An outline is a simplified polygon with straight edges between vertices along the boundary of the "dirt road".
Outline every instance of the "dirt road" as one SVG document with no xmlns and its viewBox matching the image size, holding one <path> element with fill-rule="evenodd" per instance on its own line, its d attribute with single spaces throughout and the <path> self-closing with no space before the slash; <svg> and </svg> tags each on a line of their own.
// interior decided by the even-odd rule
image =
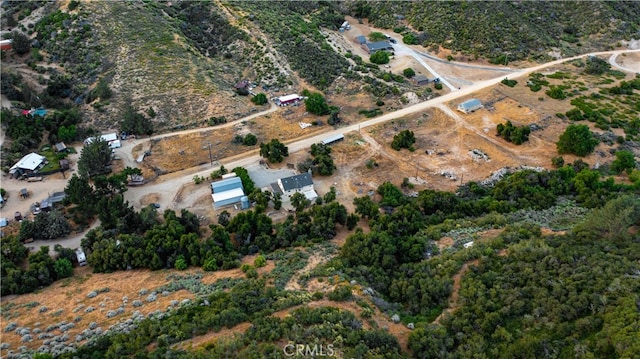
<svg viewBox="0 0 640 359">
<path fill-rule="evenodd" d="M 426 69 L 437 78 L 439 78 L 442 83 L 446 86 L 452 91 L 456 91 L 458 89 L 450 83 L 447 79 L 439 74 L 429 65 L 428 65 L 416 51 L 409 47 L 400 43 L 395 43 L 397 44 L 393 44 L 395 55 L 407 55 L 412 57 Z"/>
<path fill-rule="evenodd" d="M 458 99 L 490 86 L 500 83 L 504 79 L 504 75 L 492 79 L 476 83 L 466 88 L 423 102 L 356 124 L 343 127 L 298 141 L 287 143 L 290 154 L 308 148 L 313 144 L 317 143 L 330 136 L 352 132 L 421 111 L 437 106 L 445 104 L 450 101 Z M 158 181 L 139 187 L 130 189 L 126 194 L 125 198 L 134 205 L 140 202 L 141 197 L 150 193 L 159 193 L 163 196 L 160 201 L 161 205 L 173 208 L 172 201 L 180 187 L 192 181 L 195 175 L 207 177 L 214 169 L 208 165 L 198 167 L 161 177 Z M 640 50 L 616 50 L 576 56 L 571 58 L 557 60 L 536 66 L 520 70 L 512 74 L 510 78 L 515 79 L 558 64 L 591 55 L 603 55 L 618 54 L 626 52 L 640 52 Z M 260 159 L 260 155 L 251 155 L 246 157 L 228 161 L 223 159 L 218 161 L 227 168 L 241 167 L 257 163 Z"/>
<path fill-rule="evenodd" d="M 640 73 L 640 62 L 637 58 L 633 59 L 629 65 L 624 66 L 620 64 L 617 61 L 617 57 L 621 54 L 619 53 L 615 53 L 610 56 L 609 61 L 609 62 L 612 66 L 617 68 L 623 71 L 634 73 Z"/>
<path fill-rule="evenodd" d="M 286 143 L 291 154 L 307 148 L 332 135 L 349 133 L 431 108 L 436 106 L 445 105 L 449 102 L 463 97 L 485 88 L 498 84 L 504 77 L 500 76 L 489 80 L 478 82 L 466 88 L 423 102 L 356 124 L 343 127 L 304 139 Z M 183 186 L 192 183 L 195 175 L 206 177 L 216 168 L 208 164 L 161 176 L 151 183 L 138 187 L 130 188 L 125 194 L 125 199 L 136 208 L 141 207 L 142 198 L 151 194 L 157 194 L 157 202 L 164 208 L 178 209 L 175 202 L 175 198 Z M 514 79 L 571 60 L 591 55 L 618 55 L 622 53 L 638 53 L 640 50 L 617 50 L 587 54 L 565 59 L 558 60 L 514 72 L 510 77 Z M 38 196 L 34 196 L 28 201 L 18 201 L 17 191 L 19 187 L 24 186 L 23 182 L 2 178 L 3 187 L 10 187 L 12 191 L 9 204 L 19 202 L 19 207 L 5 207 L 2 214 L 8 213 L 12 214 L 16 210 L 27 211 L 32 199 Z M 258 163 L 260 159 L 259 155 L 254 154 L 242 154 L 230 159 L 223 159 L 218 162 L 227 168 L 242 167 Z M 66 186 L 66 180 L 47 179 L 47 182 L 28 184 L 32 191 L 37 190 L 40 195 L 45 195 L 48 191 L 61 190 Z M 132 141 L 126 141 L 121 148 L 116 151 L 125 161 L 128 166 L 136 167 L 131 151 L 135 145 L 146 142 L 150 139 L 137 139 Z M 275 111 L 278 108 L 273 105 L 270 109 L 230 123 L 224 124 L 219 126 L 232 126 L 237 123 Z M 203 131 L 199 128 L 150 137 L 153 139 L 166 137 L 184 133 Z"/>
</svg>

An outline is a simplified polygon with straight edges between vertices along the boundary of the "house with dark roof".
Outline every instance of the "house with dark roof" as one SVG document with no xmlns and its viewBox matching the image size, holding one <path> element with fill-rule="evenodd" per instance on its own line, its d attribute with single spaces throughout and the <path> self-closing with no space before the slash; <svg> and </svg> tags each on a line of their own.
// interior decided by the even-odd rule
<svg viewBox="0 0 640 359">
<path fill-rule="evenodd" d="M 360 36 L 355 37 L 355 42 L 359 44 L 360 45 L 366 44 L 367 40 L 365 36 L 364 35 L 360 35 Z"/>
<path fill-rule="evenodd" d="M 474 98 L 461 103 L 457 106 L 457 110 L 466 114 L 469 113 L 473 112 L 483 107 L 483 106 L 480 100 Z"/>
<path fill-rule="evenodd" d="M 387 51 L 393 53 L 394 50 L 392 45 L 389 42 L 385 41 L 378 41 L 380 42 L 367 43 L 363 44 L 362 47 L 367 53 L 372 54 L 379 51 Z"/>
<path fill-rule="evenodd" d="M 283 178 L 279 179 L 277 183 L 277 186 L 279 190 L 277 193 L 281 193 L 284 200 L 289 200 L 292 195 L 299 192 L 305 195 L 306 199 L 313 200 L 319 196 L 315 193 L 313 181 L 310 173 L 306 172 L 301 174 Z"/>
<path fill-rule="evenodd" d="M 245 79 L 237 83 L 234 87 L 235 90 L 238 94 L 243 95 L 248 95 L 249 93 L 249 89 L 250 85 L 249 81 Z"/>
<path fill-rule="evenodd" d="M 424 75 L 420 74 L 414 76 L 412 80 L 416 85 L 421 86 L 428 84 L 430 82 L 429 78 Z"/>
</svg>

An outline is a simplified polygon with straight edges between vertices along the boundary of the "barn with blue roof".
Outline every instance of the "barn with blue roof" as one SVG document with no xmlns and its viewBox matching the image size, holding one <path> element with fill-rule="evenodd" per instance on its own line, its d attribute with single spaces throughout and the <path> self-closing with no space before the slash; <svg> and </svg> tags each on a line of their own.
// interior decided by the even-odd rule
<svg viewBox="0 0 640 359">
<path fill-rule="evenodd" d="M 483 106 L 480 100 L 474 98 L 461 103 L 457 106 L 457 110 L 464 113 L 470 113 L 475 111 L 483 107 Z"/>
<path fill-rule="evenodd" d="M 221 207 L 233 204 L 240 203 L 243 196 L 245 196 L 244 189 L 240 177 L 233 177 L 214 182 L 211 183 L 212 196 L 214 208 L 217 209 Z"/>
</svg>

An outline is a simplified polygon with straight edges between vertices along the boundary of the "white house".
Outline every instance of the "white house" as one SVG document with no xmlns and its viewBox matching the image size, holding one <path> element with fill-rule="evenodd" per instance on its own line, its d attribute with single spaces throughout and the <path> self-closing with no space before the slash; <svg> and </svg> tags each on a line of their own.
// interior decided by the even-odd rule
<svg viewBox="0 0 640 359">
<path fill-rule="evenodd" d="M 33 172 L 37 170 L 43 166 L 46 162 L 46 157 L 45 157 L 33 152 L 27 155 L 26 155 L 20 160 L 12 167 L 10 169 L 10 173 L 13 174 L 17 172 L 20 174 L 27 172 Z"/>
<path fill-rule="evenodd" d="M 275 193 L 281 193 L 283 200 L 289 200 L 293 194 L 299 192 L 305 195 L 306 198 L 310 200 L 315 200 L 318 196 L 314 189 L 313 181 L 310 173 L 306 172 L 301 174 L 279 179 L 277 183 L 272 184 Z"/>
<path fill-rule="evenodd" d="M 112 149 L 119 148 L 121 147 L 121 143 L 117 133 L 113 132 L 115 133 L 104 134 L 96 137 L 91 137 L 86 139 L 84 142 L 85 145 L 89 144 L 95 140 L 96 138 L 100 138 L 106 142 L 107 142 L 110 148 Z"/>
</svg>

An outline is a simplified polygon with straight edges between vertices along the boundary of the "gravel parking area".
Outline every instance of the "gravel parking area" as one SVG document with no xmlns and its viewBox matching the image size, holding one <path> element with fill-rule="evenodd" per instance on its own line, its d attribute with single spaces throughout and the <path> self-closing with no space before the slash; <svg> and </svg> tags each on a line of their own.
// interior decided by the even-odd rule
<svg viewBox="0 0 640 359">
<path fill-rule="evenodd" d="M 289 169 L 269 169 L 259 163 L 255 163 L 245 167 L 248 171 L 249 175 L 254 182 L 257 188 L 262 188 L 268 186 L 272 183 L 277 182 L 278 179 L 285 177 L 291 176 L 296 174 L 295 170 Z"/>
</svg>

